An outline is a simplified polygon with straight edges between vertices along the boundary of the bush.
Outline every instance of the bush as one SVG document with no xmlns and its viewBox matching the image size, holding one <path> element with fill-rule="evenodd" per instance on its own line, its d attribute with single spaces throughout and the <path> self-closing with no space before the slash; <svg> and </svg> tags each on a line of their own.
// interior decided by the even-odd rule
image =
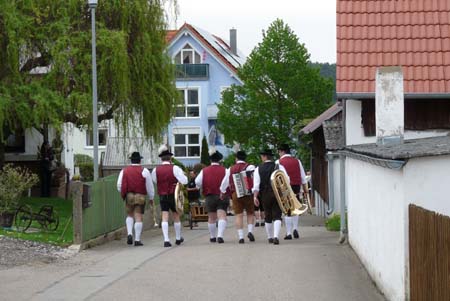
<svg viewBox="0 0 450 301">
<path fill-rule="evenodd" d="M 94 169 L 93 163 L 82 163 L 78 165 L 81 177 L 83 181 L 88 182 L 93 181 L 93 177 Z"/>
<path fill-rule="evenodd" d="M 90 163 L 94 164 L 93 163 L 93 158 L 88 155 L 82 154 L 74 154 L 74 164 L 75 166 L 79 166 L 79 164 Z"/>
<path fill-rule="evenodd" d="M 333 215 L 327 219 L 325 223 L 327 230 L 332 231 L 340 231 L 340 214 L 335 214 Z"/>
<path fill-rule="evenodd" d="M 10 164 L 6 164 L 3 169 L 0 173 L 0 212 L 3 212 L 13 210 L 18 206 L 19 199 L 23 196 L 24 192 L 31 188 L 33 186 L 38 183 L 39 179 L 38 176 L 30 172 L 28 169 L 20 167 L 14 167 Z"/>
</svg>

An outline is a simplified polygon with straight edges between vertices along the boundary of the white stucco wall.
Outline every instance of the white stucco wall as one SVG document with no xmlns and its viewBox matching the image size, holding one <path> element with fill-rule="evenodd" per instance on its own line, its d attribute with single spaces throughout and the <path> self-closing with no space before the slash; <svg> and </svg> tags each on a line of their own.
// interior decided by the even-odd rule
<svg viewBox="0 0 450 301">
<path fill-rule="evenodd" d="M 407 204 L 411 203 L 447 216 L 450 216 L 450 194 L 448 189 L 450 182 L 450 155 L 445 156 L 429 157 L 411 159 L 404 168 L 405 178 L 405 199 Z"/>
<path fill-rule="evenodd" d="M 358 160 L 347 158 L 346 163 L 346 194 L 348 213 L 348 232 L 349 242 L 376 283 L 389 300 L 403 300 L 405 296 L 406 261 L 407 211 L 404 198 L 405 187 L 403 181 L 403 171 L 396 171 L 380 167 Z"/>
</svg>

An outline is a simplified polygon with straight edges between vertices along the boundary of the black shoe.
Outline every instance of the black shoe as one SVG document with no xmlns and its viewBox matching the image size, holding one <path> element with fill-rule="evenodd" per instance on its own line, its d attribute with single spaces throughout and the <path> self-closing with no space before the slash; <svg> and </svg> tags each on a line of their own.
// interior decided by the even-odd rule
<svg viewBox="0 0 450 301">
<path fill-rule="evenodd" d="M 264 227 L 265 225 L 265 223 L 263 221 L 261 224 L 261 227 Z"/>
<path fill-rule="evenodd" d="M 183 241 L 184 243 L 184 238 L 182 237 L 178 240 L 177 239 L 175 243 L 177 244 L 175 245 L 180 245 Z"/>
<path fill-rule="evenodd" d="M 133 239 L 132 235 L 128 235 L 127 238 L 127 244 L 130 245 L 133 243 Z"/>
<path fill-rule="evenodd" d="M 258 221 L 255 225 L 255 227 L 259 227 L 260 225 L 260 223 Z"/>
<path fill-rule="evenodd" d="M 134 246 L 143 246 L 143 243 L 140 241 L 135 241 L 134 244 Z"/>
<path fill-rule="evenodd" d="M 274 243 L 274 239 L 273 238 L 269 238 L 268 240 L 269 244 L 273 244 Z"/>
<path fill-rule="evenodd" d="M 239 244 L 244 244 L 245 242 L 246 241 L 242 238 L 243 239 L 239 239 Z"/>
<path fill-rule="evenodd" d="M 292 236 L 290 233 L 288 236 L 287 234 L 284 238 L 284 240 L 292 240 Z"/>
<path fill-rule="evenodd" d="M 164 247 L 171 247 L 172 246 L 170 242 L 169 241 L 165 241 L 164 243 Z"/>
<path fill-rule="evenodd" d="M 274 238 L 273 240 L 273 244 L 275 245 L 279 245 L 279 241 L 278 238 Z"/>
<path fill-rule="evenodd" d="M 213 243 L 215 243 L 217 241 L 215 237 L 214 238 L 210 238 L 210 242 Z"/>
<path fill-rule="evenodd" d="M 255 241 L 255 237 L 254 236 L 250 231 L 247 236 L 250 241 L 253 242 Z"/>
<path fill-rule="evenodd" d="M 299 238 L 299 234 L 297 230 L 294 230 L 293 233 L 294 238 L 298 239 Z"/>
<path fill-rule="evenodd" d="M 217 240 L 218 243 L 221 244 L 219 243 L 224 243 L 224 241 L 222 237 L 218 237 Z"/>
</svg>

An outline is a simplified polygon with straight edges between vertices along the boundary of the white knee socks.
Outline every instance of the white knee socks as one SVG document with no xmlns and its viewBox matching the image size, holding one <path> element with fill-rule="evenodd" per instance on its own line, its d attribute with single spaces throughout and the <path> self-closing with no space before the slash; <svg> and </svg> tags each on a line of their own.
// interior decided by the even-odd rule
<svg viewBox="0 0 450 301">
<path fill-rule="evenodd" d="M 181 238 L 181 222 L 175 222 L 174 225 L 176 236 L 176 240 L 180 240 Z"/>
<path fill-rule="evenodd" d="M 161 225 L 164 238 L 165 243 L 166 242 L 170 241 L 169 239 L 168 226 L 168 222 L 162 222 Z"/>
<path fill-rule="evenodd" d="M 274 223 L 274 238 L 278 238 L 279 237 L 279 233 L 281 228 L 281 220 L 275 220 Z"/>
<path fill-rule="evenodd" d="M 216 236 L 216 224 L 214 223 L 208 223 L 208 227 L 210 235 L 210 238 L 215 238 Z"/>
<path fill-rule="evenodd" d="M 133 226 L 134 222 L 134 219 L 133 218 L 128 216 L 126 219 L 126 225 L 127 231 L 127 235 L 132 235 Z"/>
<path fill-rule="evenodd" d="M 243 239 L 244 237 L 244 230 L 243 229 L 239 229 L 237 230 L 238 232 L 239 239 Z"/>
<path fill-rule="evenodd" d="M 248 232 L 251 233 L 253 232 L 253 229 L 254 225 L 252 224 L 248 224 Z"/>
<path fill-rule="evenodd" d="M 137 222 L 134 224 L 135 234 L 135 241 L 140 241 L 140 239 L 143 227 L 143 223 L 141 222 Z"/>
<path fill-rule="evenodd" d="M 299 216 L 297 215 L 292 217 L 293 228 L 294 230 L 298 230 Z"/>
<path fill-rule="evenodd" d="M 291 216 L 286 216 L 284 217 L 286 229 L 287 235 L 291 235 L 292 233 L 292 223 L 293 217 Z"/>
<path fill-rule="evenodd" d="M 268 239 L 273 238 L 273 234 L 272 236 L 273 231 L 273 227 L 272 223 L 267 223 L 266 221 L 265 225 L 265 229 L 267 234 Z"/>
<path fill-rule="evenodd" d="M 219 220 L 218 223 L 218 237 L 224 238 L 223 237 L 224 231 L 226 227 L 227 223 L 227 221 L 225 220 Z"/>
</svg>

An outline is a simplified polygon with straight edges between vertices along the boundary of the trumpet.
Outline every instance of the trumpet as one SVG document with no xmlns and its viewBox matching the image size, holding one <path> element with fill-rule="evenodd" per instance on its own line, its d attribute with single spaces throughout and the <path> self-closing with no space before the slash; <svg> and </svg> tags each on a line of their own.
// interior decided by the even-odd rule
<svg viewBox="0 0 450 301">
<path fill-rule="evenodd" d="M 284 172 L 278 169 L 274 171 L 271 175 L 270 179 L 272 188 L 275 196 L 277 200 L 282 212 L 287 215 L 300 215 L 304 213 L 308 210 L 308 206 L 304 204 L 300 203 L 288 182 L 288 179 L 284 173 Z"/>
</svg>

